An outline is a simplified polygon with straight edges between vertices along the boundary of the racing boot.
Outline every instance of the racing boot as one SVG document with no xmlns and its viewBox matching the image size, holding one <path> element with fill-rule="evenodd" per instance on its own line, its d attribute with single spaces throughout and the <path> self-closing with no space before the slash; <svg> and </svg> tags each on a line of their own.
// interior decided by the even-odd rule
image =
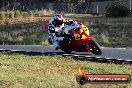
<svg viewBox="0 0 132 88">
<path fill-rule="evenodd" d="M 60 47 L 57 41 L 56 40 L 53 44 L 54 46 L 55 51 L 56 50 L 60 49 Z"/>
</svg>

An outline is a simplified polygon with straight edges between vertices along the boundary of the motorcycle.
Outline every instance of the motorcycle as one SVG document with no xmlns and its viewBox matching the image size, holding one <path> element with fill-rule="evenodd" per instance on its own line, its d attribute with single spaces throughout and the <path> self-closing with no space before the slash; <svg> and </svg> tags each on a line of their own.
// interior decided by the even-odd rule
<svg viewBox="0 0 132 88">
<path fill-rule="evenodd" d="M 71 53 L 72 51 L 81 52 L 91 52 L 96 55 L 101 55 L 102 53 L 101 48 L 100 50 L 100 45 L 94 40 L 90 37 L 89 32 L 89 30 L 85 25 L 81 24 L 79 26 L 79 30 L 75 30 L 73 29 L 67 30 L 65 27 L 63 30 L 64 40 L 59 42 L 60 48 L 61 50 L 67 53 Z M 82 31 L 84 32 L 80 32 L 80 30 Z"/>
</svg>

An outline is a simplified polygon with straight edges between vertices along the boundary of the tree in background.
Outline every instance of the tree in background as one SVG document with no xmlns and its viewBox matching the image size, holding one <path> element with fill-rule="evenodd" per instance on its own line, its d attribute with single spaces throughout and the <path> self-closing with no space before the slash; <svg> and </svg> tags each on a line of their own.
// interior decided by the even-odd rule
<svg viewBox="0 0 132 88">
<path fill-rule="evenodd" d="M 114 2 L 110 5 L 111 6 L 106 7 L 106 16 L 109 17 L 125 17 L 129 16 L 130 13 L 129 8 L 126 7 L 124 3 L 124 0 L 118 0 Z"/>
</svg>

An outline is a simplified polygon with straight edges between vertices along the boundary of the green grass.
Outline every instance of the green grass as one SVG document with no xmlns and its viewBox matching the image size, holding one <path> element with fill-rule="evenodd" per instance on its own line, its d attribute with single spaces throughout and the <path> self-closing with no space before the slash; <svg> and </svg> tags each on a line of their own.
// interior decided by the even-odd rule
<svg viewBox="0 0 132 88">
<path fill-rule="evenodd" d="M 131 42 L 132 42 L 131 36 L 132 34 L 132 17 L 113 18 L 108 18 L 104 16 L 91 16 L 88 14 L 64 14 L 65 18 L 68 19 L 75 20 L 84 24 L 88 26 L 89 27 L 90 23 L 92 28 L 93 26 L 94 32 L 91 29 L 90 31 L 90 36 L 94 38 L 102 47 L 109 47 L 120 48 L 122 47 L 127 48 L 131 48 L 132 46 Z M 45 31 L 45 29 L 44 25 L 46 25 L 48 24 L 48 20 L 52 17 L 50 15 L 48 16 L 49 15 L 42 17 L 36 17 L 34 21 L 30 21 L 30 19 L 25 20 L 21 18 L 8 21 L 9 20 L 4 20 L 8 23 L 4 23 L 8 25 L 4 25 L 1 19 L 0 24 L 0 44 L 6 44 L 13 45 L 11 44 L 24 45 L 32 45 L 30 44 L 37 45 L 49 45 L 47 41 L 48 35 L 47 31 Z M 3 16 L 4 18 L 4 14 L 2 12 Z"/>
<path fill-rule="evenodd" d="M 3 88 L 107 88 L 125 88 L 132 87 L 132 83 L 128 84 L 88 84 L 81 86 L 76 83 L 76 76 L 78 73 L 78 67 L 82 65 L 86 70 L 87 73 L 92 73 L 109 74 L 131 74 L 132 76 L 132 66 L 130 65 L 119 65 L 115 64 L 99 63 L 92 62 L 86 61 L 78 61 L 68 57 L 56 56 L 30 56 L 21 54 L 13 53 L 15 54 L 5 53 L 0 53 L 0 88 L 2 87 Z"/>
</svg>

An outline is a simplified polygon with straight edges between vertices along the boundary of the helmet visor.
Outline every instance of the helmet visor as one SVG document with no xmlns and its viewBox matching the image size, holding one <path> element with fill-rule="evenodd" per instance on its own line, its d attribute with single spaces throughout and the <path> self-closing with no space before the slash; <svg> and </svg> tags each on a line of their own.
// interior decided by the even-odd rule
<svg viewBox="0 0 132 88">
<path fill-rule="evenodd" d="M 63 24 L 63 20 L 55 20 L 55 23 L 58 25 L 62 25 Z"/>
</svg>

